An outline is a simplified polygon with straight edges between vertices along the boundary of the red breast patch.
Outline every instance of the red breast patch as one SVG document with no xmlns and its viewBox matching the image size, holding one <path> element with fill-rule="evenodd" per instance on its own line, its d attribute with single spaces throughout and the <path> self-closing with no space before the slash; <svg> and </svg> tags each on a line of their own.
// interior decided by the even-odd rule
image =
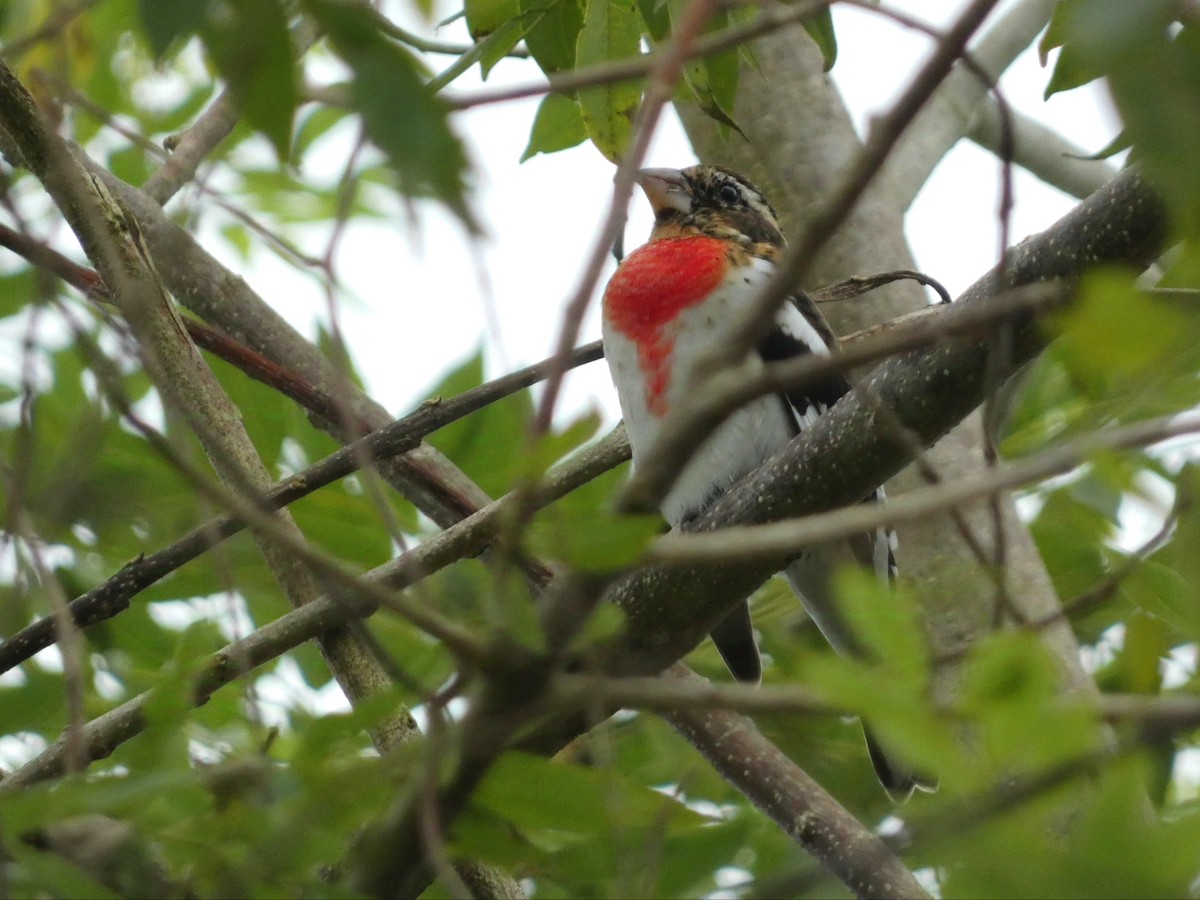
<svg viewBox="0 0 1200 900">
<path fill-rule="evenodd" d="M 637 345 L 640 367 L 644 373 L 647 405 L 651 412 L 660 416 L 665 413 L 665 395 L 670 379 L 669 363 L 674 343 L 673 335 L 665 333 L 666 327 L 681 311 L 700 302 L 723 281 L 727 264 L 725 243 L 718 239 L 702 236 L 689 236 L 654 241 L 642 246 L 625 258 L 610 281 L 604 295 L 604 315 L 615 328 Z"/>
</svg>

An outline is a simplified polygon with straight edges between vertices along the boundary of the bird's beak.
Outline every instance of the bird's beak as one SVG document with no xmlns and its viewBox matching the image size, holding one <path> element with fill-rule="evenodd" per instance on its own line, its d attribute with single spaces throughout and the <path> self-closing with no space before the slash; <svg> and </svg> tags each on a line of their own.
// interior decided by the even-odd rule
<svg viewBox="0 0 1200 900">
<path fill-rule="evenodd" d="M 666 168 L 641 169 L 637 177 L 637 182 L 646 195 L 657 217 L 670 211 L 687 213 L 691 210 L 692 199 L 686 180 L 680 170 Z"/>
</svg>

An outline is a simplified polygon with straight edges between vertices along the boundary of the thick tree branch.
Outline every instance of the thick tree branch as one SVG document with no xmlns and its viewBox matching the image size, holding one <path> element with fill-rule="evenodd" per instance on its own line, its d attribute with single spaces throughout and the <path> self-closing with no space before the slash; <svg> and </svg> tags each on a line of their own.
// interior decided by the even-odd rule
<svg viewBox="0 0 1200 900">
<path fill-rule="evenodd" d="M 696 746 L 716 769 L 859 897 L 922 898 L 929 896 L 909 870 L 882 839 L 857 821 L 842 805 L 760 733 L 752 721 L 734 713 L 710 708 L 686 712 L 669 712 L 665 716 L 681 734 Z M 690 686 L 702 686 L 708 682 L 680 664 L 669 669 L 669 677 Z"/>
<path fill-rule="evenodd" d="M 649 555 L 657 562 L 682 565 L 720 559 L 726 561 L 785 558 L 812 545 L 869 532 L 875 528 L 915 519 L 1072 471 L 1100 451 L 1141 448 L 1200 431 L 1200 418 L 1191 415 L 1168 416 L 1095 432 L 1038 453 L 1014 463 L 984 469 L 976 477 L 941 483 L 909 492 L 880 504 L 849 506 L 825 513 L 759 525 L 729 526 L 713 531 L 663 535 L 651 550 Z"/>
</svg>

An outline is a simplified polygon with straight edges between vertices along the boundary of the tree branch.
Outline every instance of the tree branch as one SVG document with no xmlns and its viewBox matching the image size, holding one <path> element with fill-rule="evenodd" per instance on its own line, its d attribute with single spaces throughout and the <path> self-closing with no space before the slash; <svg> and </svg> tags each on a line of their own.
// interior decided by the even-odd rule
<svg viewBox="0 0 1200 900">
<path fill-rule="evenodd" d="M 1068 472 L 1085 463 L 1090 456 L 1102 451 L 1145 447 L 1177 437 L 1200 432 L 1200 417 L 1168 416 L 1095 432 L 1050 448 L 1014 463 L 985 469 L 974 477 L 941 483 L 906 493 L 879 504 L 846 506 L 826 513 L 758 525 L 728 526 L 715 531 L 666 534 L 655 543 L 648 556 L 656 562 L 677 565 L 688 565 L 714 560 L 730 561 L 787 558 L 805 547 L 871 531 L 878 527 L 915 519 Z"/>
<path fill-rule="evenodd" d="M 761 810 L 859 897 L 924 898 L 929 896 L 905 865 L 879 836 L 863 826 L 841 804 L 760 733 L 752 721 L 733 712 L 711 709 L 667 712 L 664 717 L 704 754 L 713 767 L 745 794 Z M 668 678 L 699 688 L 708 682 L 679 663 L 667 671 Z"/>
<path fill-rule="evenodd" d="M 1013 128 L 1013 162 L 1049 185 L 1079 199 L 1084 198 L 1099 189 L 1118 173 L 1108 161 L 1090 158 L 1089 152 L 1066 140 L 1056 132 L 1029 117 L 1010 110 Z M 997 107 L 994 99 L 985 96 L 967 135 L 975 143 L 993 153 L 999 154 L 1000 134 Z"/>
<path fill-rule="evenodd" d="M 981 82 L 977 76 L 960 65 L 946 79 L 898 142 L 881 175 L 878 190 L 888 195 L 902 209 L 908 208 L 933 171 L 949 150 L 969 131 L 983 108 L 991 109 L 994 120 L 996 103 L 988 101 L 989 85 Z M 996 80 L 1043 29 L 1055 4 L 1055 0 L 1023 0 L 1006 11 L 970 49 L 972 59 Z"/>
</svg>

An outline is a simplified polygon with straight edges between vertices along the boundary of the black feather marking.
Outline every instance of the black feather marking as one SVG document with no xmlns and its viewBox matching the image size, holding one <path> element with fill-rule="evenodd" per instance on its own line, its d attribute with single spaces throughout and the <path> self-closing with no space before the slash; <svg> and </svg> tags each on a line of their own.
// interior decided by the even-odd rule
<svg viewBox="0 0 1200 900">
<path fill-rule="evenodd" d="M 743 682 L 758 683 L 761 679 L 761 657 L 756 643 L 748 603 L 742 602 L 725 617 L 711 632 L 711 636 L 729 671 L 737 680 Z"/>
<path fill-rule="evenodd" d="M 784 396 L 800 421 L 810 409 L 822 414 L 850 390 L 850 383 L 843 373 L 835 373 L 817 379 L 797 389 L 787 391 Z M 791 334 L 778 322 L 758 344 L 758 353 L 765 362 L 781 361 L 812 353 L 814 348 L 799 335 Z M 825 346 L 832 346 L 833 337 L 819 312 L 809 300 L 809 305 L 817 317 L 816 321 L 807 314 L 802 303 L 795 304 L 816 332 L 827 342 Z"/>
</svg>

